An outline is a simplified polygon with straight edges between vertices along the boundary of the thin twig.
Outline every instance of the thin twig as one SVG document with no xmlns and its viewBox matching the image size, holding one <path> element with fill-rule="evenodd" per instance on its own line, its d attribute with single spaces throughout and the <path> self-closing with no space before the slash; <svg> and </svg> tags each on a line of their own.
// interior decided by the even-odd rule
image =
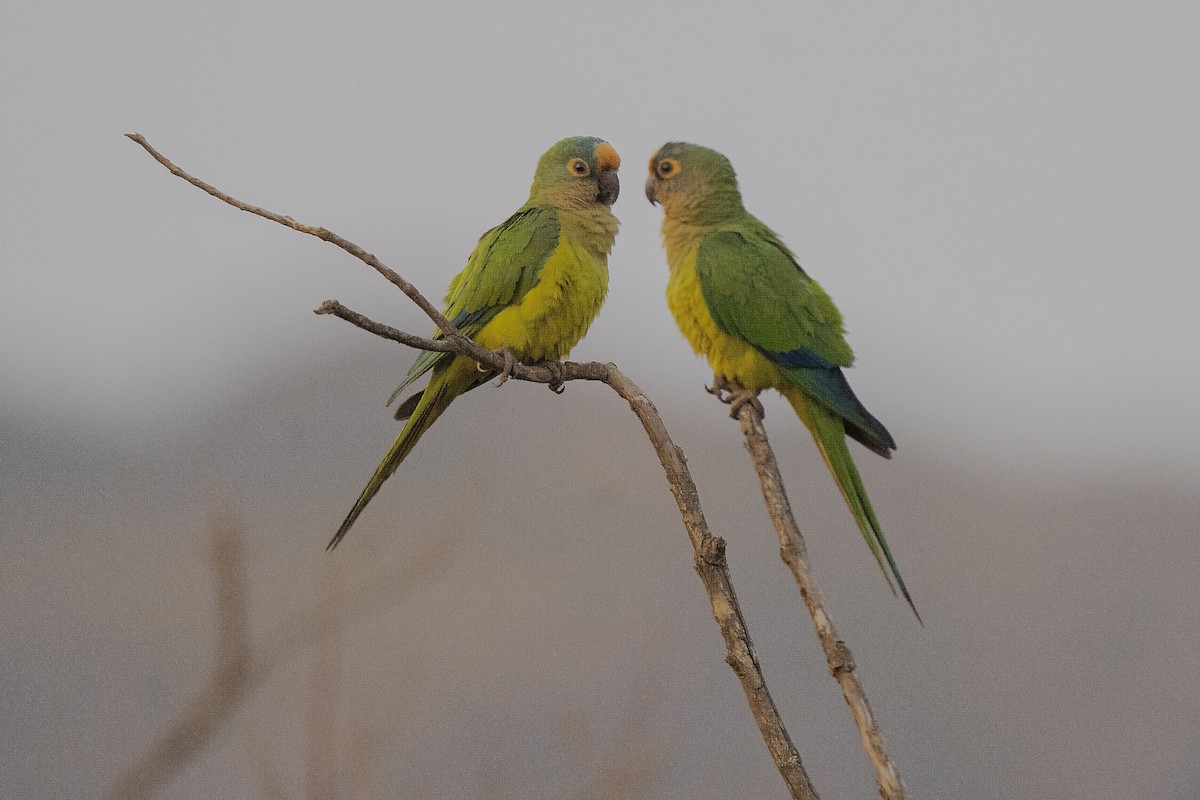
<svg viewBox="0 0 1200 800">
<path fill-rule="evenodd" d="M 336 300 L 326 300 L 313 312 L 318 315 L 333 315 L 351 323 L 378 336 L 418 349 L 439 352 L 462 352 L 462 342 L 471 341 L 457 334 L 444 338 L 428 338 L 410 334 L 387 325 L 375 322 L 349 309 Z"/>
<path fill-rule="evenodd" d="M 626 401 L 643 426 L 661 462 L 694 551 L 694 565 L 708 595 L 712 611 L 726 644 L 726 660 L 738 677 L 765 742 L 793 798 L 800 800 L 814 800 L 818 797 L 770 695 L 729 574 L 724 540 L 711 534 L 699 502 L 698 493 L 681 450 L 674 444 L 654 406 L 638 386 L 611 364 L 565 362 L 562 376 L 555 376 L 547 368 L 518 365 L 512 377 L 548 383 L 553 379 L 603 381 Z M 241 202 L 185 172 L 156 151 L 139 134 L 127 134 L 172 173 L 230 205 L 332 243 L 375 269 L 412 299 L 445 333 L 446 351 L 460 353 L 496 369 L 504 368 L 502 357 L 464 338 L 414 287 L 364 249 L 323 228 L 304 225 L 286 217 Z M 334 314 L 376 334 L 386 328 L 329 300 L 316 313 Z"/>
<path fill-rule="evenodd" d="M 500 352 L 488 350 L 458 333 L 441 338 L 427 338 L 412 334 L 372 320 L 346 307 L 336 300 L 327 300 L 314 310 L 314 314 L 335 316 L 378 336 L 417 349 L 466 355 L 497 371 L 508 369 L 504 357 Z M 512 366 L 512 376 L 525 381 L 550 384 L 560 378 L 564 380 L 604 380 L 596 371 L 576 368 L 564 377 L 544 366 L 516 363 Z"/>
<path fill-rule="evenodd" d="M 213 186 L 190 175 L 153 148 L 140 133 L 128 133 L 127 137 L 145 149 L 152 157 L 173 174 L 214 197 L 234 207 L 328 242 L 346 251 L 374 269 L 416 303 L 446 335 L 457 335 L 457 330 L 411 283 L 379 261 L 375 256 L 357 245 L 324 228 L 300 223 L 290 217 L 282 215 L 239 201 Z"/>
<path fill-rule="evenodd" d="M 812 576 L 805 543 L 789 504 L 778 465 L 767 437 L 760 413 L 752 403 L 744 403 L 737 413 L 749 452 L 759 478 L 765 503 L 780 540 L 781 558 L 790 569 L 811 616 L 831 673 L 840 685 L 863 744 L 876 772 L 878 790 L 883 800 L 907 800 L 907 794 L 894 763 L 885 750 L 881 733 L 856 672 L 856 666 L 850 649 L 839 637 L 827 613 L 819 590 Z"/>
</svg>

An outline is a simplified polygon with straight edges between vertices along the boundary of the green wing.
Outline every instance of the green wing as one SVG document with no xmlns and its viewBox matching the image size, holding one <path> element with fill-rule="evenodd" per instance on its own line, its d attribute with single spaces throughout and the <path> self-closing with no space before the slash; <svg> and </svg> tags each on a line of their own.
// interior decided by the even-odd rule
<svg viewBox="0 0 1200 800">
<path fill-rule="evenodd" d="M 844 338 L 841 316 L 825 291 L 802 270 L 791 253 L 773 232 L 760 224 L 718 231 L 705 237 L 699 246 L 696 268 L 704 300 L 718 328 L 747 342 L 778 366 L 811 397 L 846 421 L 848 434 L 885 457 L 896 444 L 883 425 L 870 414 L 855 397 L 840 368 L 853 364 L 853 353 Z"/>
<path fill-rule="evenodd" d="M 517 303 L 537 284 L 543 267 L 559 243 L 560 226 L 556 210 L 547 206 L 530 206 L 521 209 L 503 223 L 486 232 L 479 240 L 465 267 L 452 281 L 446 295 L 444 313 L 464 335 L 472 338 L 503 309 Z M 424 351 L 409 370 L 404 381 L 391 396 L 388 405 L 408 386 L 437 365 L 449 359 L 452 354 Z M 409 404 L 407 400 L 398 413 L 402 414 Z M 440 329 L 432 338 L 443 338 Z"/>
<path fill-rule="evenodd" d="M 768 355 L 788 353 L 802 349 L 829 366 L 851 366 L 854 355 L 844 339 L 840 314 L 824 291 L 804 273 L 785 246 L 769 231 L 745 230 L 726 230 L 714 233 L 704 238 L 698 250 L 697 271 L 705 301 L 715 321 L 725 332 L 743 339 Z"/>
</svg>

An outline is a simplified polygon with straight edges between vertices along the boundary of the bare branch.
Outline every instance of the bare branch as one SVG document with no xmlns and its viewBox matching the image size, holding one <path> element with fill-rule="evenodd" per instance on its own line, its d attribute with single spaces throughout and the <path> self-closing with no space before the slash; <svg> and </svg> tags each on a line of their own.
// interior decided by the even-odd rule
<svg viewBox="0 0 1200 800">
<path fill-rule="evenodd" d="M 125 135 L 147 151 L 152 157 L 173 174 L 221 201 L 241 210 L 261 217 L 333 244 L 373 268 L 386 279 L 398 288 L 424 311 L 446 335 L 457 334 L 457 329 L 408 281 L 382 263 L 372 254 L 355 244 L 324 228 L 300 223 L 290 217 L 278 214 L 240 201 L 209 184 L 194 177 L 177 166 L 151 146 L 141 134 L 131 133 Z"/>
<path fill-rule="evenodd" d="M 907 800 L 907 794 L 896 767 L 885 750 L 881 733 L 856 672 L 856 667 L 850 648 L 840 639 L 827 613 L 819 590 L 812 576 L 805 542 L 796 522 L 784 489 L 781 473 L 763 426 L 760 410 L 751 403 L 743 403 L 737 412 L 748 450 L 759 478 L 765 503 L 780 540 L 781 557 L 791 571 L 812 618 L 832 675 L 839 682 L 864 746 L 876 772 L 878 789 L 883 800 Z"/>
<path fill-rule="evenodd" d="M 463 352 L 465 343 L 471 341 L 456 333 L 446 338 L 433 339 L 414 335 L 371 320 L 364 316 L 351 310 L 335 300 L 326 300 L 313 312 L 318 315 L 334 315 L 382 338 L 389 339 L 416 349 L 439 352 Z"/>
<path fill-rule="evenodd" d="M 346 307 L 336 300 L 326 300 L 315 310 L 315 314 L 335 316 L 377 336 L 419 349 L 440 352 L 449 352 L 467 356 L 497 371 L 506 368 L 502 354 L 481 347 L 471 340 L 458 334 L 438 339 L 428 339 L 405 332 L 375 321 Z M 609 365 L 595 362 L 561 362 L 561 373 L 541 365 L 527 365 L 517 362 L 513 368 L 511 377 L 525 381 L 549 384 L 558 378 L 564 381 L 583 380 L 607 382 Z"/>
<path fill-rule="evenodd" d="M 627 402 L 642 424 L 663 467 L 693 549 L 694 566 L 702 582 L 726 646 L 726 660 L 737 675 L 764 740 L 793 798 L 811 800 L 818 798 L 769 692 L 732 583 L 726 558 L 724 540 L 711 535 L 698 499 L 698 493 L 681 450 L 673 443 L 656 409 L 641 389 L 612 364 L 566 362 L 561 376 L 544 367 L 518 365 L 512 376 L 520 379 L 549 383 L 556 380 L 597 380 L 606 383 Z M 388 278 L 436 322 L 447 338 L 447 351 L 460 353 L 500 371 L 504 365 L 501 357 L 460 336 L 457 330 L 410 284 L 362 248 L 325 229 L 302 225 L 287 217 L 237 201 L 212 186 L 187 174 L 151 147 L 139 134 L 128 135 L 172 173 L 232 206 L 337 245 Z M 317 312 L 337 315 L 374 333 L 386 328 L 329 301 Z"/>
<path fill-rule="evenodd" d="M 627 402 L 641 423 L 660 460 L 694 550 L 694 565 L 708 595 L 712 611 L 725 641 L 727 662 L 738 677 L 764 741 L 793 798 L 814 799 L 818 797 L 770 694 L 733 587 L 725 554 L 725 542 L 722 538 L 712 536 L 699 501 L 698 491 L 691 476 L 681 449 L 672 441 L 655 407 L 642 391 L 613 365 L 608 364 L 605 382 Z"/>
</svg>

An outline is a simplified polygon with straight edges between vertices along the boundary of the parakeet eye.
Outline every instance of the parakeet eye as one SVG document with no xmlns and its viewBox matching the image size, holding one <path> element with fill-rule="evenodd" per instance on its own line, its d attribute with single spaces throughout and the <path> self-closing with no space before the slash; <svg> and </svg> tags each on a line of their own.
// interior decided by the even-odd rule
<svg viewBox="0 0 1200 800">
<path fill-rule="evenodd" d="M 661 178 L 669 178 L 679 173 L 681 169 L 679 162 L 673 158 L 664 158 L 659 161 L 655 167 L 656 174 Z"/>
<path fill-rule="evenodd" d="M 568 160 L 567 167 L 570 172 L 577 176 L 587 176 L 590 172 L 590 167 L 584 159 L 577 157 Z"/>
</svg>

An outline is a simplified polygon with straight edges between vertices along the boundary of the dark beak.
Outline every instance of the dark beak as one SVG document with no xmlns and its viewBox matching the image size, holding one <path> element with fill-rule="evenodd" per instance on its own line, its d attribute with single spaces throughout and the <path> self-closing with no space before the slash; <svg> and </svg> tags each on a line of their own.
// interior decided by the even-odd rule
<svg viewBox="0 0 1200 800">
<path fill-rule="evenodd" d="M 597 174 L 598 191 L 597 201 L 605 205 L 610 206 L 614 204 L 618 197 L 620 188 L 618 175 L 615 171 L 603 170 Z"/>
<path fill-rule="evenodd" d="M 657 205 L 658 201 L 656 189 L 656 179 L 652 176 L 647 179 L 645 186 L 645 193 L 647 198 L 652 205 Z"/>
</svg>

